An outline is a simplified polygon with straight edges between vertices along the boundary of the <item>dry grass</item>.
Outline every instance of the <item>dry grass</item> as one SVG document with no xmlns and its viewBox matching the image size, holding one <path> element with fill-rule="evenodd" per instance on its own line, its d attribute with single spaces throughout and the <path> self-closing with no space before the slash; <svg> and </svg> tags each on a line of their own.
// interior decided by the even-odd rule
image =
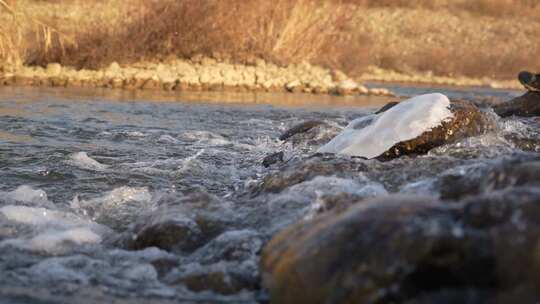
<svg viewBox="0 0 540 304">
<path fill-rule="evenodd" d="M 343 69 L 350 73 L 360 73 L 367 65 L 372 64 L 404 72 L 431 71 L 439 75 L 487 76 L 510 79 L 521 68 L 540 69 L 540 44 L 536 38 L 540 36 L 540 1 L 534 0 L 276 0 L 108 0 L 8 0 L 0 0 L 5 6 L 14 8 L 12 13 L 0 7 L 0 62 L 9 66 L 24 64 L 44 65 L 52 61 L 81 68 L 98 68 L 115 61 L 127 63 L 143 60 L 163 60 L 169 57 L 189 57 L 199 54 L 246 63 L 262 58 L 284 64 L 305 61 Z"/>
<path fill-rule="evenodd" d="M 347 2 L 369 7 L 405 8 L 414 9 L 420 8 L 434 10 L 448 10 L 457 13 L 464 13 L 482 16 L 504 17 L 513 16 L 529 16 L 540 17 L 540 1 L 536 0 L 417 0 L 413 1 L 407 0 L 345 0 Z"/>
<path fill-rule="evenodd" d="M 26 62 L 28 58 L 38 54 L 46 55 L 52 52 L 66 55 L 66 47 L 71 47 L 76 46 L 76 42 L 74 38 L 60 31 L 56 28 L 37 19 L 23 11 L 17 9 L 17 2 L 14 0 L 0 0 L 0 9 L 4 14 L 3 22 L 0 25 L 0 60 L 5 65 L 18 66 Z"/>
<path fill-rule="evenodd" d="M 137 17 L 116 27 L 97 27 L 91 32 L 78 34 L 78 46 L 67 50 L 67 56 L 59 55 L 54 60 L 63 63 L 80 67 L 98 67 L 113 61 L 133 61 L 151 58 L 163 58 L 171 55 L 183 57 L 188 57 L 198 54 L 226 58 L 240 62 L 250 62 L 257 58 L 262 58 L 280 63 L 293 63 L 308 61 L 347 69 L 358 68 L 360 60 L 365 65 L 368 59 L 366 37 L 347 28 L 347 24 L 352 17 L 345 7 L 326 1 L 298 0 L 278 0 L 270 2 L 265 0 L 241 1 L 231 0 L 209 1 L 188 0 L 180 1 L 163 1 L 155 2 L 138 0 Z M 38 58 L 32 63 L 42 64 L 52 58 Z M 355 60 L 353 64 L 348 60 L 353 52 Z"/>
</svg>

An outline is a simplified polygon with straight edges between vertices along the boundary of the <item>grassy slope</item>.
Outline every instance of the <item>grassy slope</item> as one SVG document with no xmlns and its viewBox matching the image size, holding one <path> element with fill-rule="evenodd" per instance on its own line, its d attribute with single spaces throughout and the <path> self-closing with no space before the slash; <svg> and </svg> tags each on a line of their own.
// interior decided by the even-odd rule
<svg viewBox="0 0 540 304">
<path fill-rule="evenodd" d="M 93 0 L 10 0 L 16 15 L 0 12 L 0 61 L 10 64 L 17 61 L 29 64 L 45 64 L 51 61 L 79 67 L 99 67 L 114 61 L 128 63 L 143 60 L 158 60 L 171 56 L 188 57 L 200 53 L 241 62 L 250 62 L 258 56 L 280 63 L 307 61 L 343 69 L 350 73 L 360 73 L 370 64 L 407 73 L 432 71 L 435 75 L 511 78 L 521 69 L 540 70 L 540 5 L 528 0 L 429 0 L 415 1 L 393 0 L 250 0 L 181 0 Z"/>
</svg>

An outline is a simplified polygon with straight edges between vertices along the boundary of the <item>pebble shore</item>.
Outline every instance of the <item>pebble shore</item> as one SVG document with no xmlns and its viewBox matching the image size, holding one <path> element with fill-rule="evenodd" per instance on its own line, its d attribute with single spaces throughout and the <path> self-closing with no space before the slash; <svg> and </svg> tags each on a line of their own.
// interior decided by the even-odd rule
<svg viewBox="0 0 540 304">
<path fill-rule="evenodd" d="M 256 92 L 281 92 L 347 95 L 394 96 L 392 92 L 383 88 L 368 88 L 358 83 L 339 70 L 328 69 L 306 63 L 290 65 L 283 67 L 260 60 L 256 61 L 253 65 L 244 65 L 219 62 L 213 59 L 204 57 L 196 57 L 189 60 L 174 60 L 164 63 L 139 63 L 126 66 L 122 66 L 114 62 L 106 68 L 98 70 L 78 70 L 55 63 L 50 63 L 46 67 L 30 66 L 23 66 L 8 72 L 0 72 L 0 85 L 70 87 L 81 87 L 110 88 L 132 90 L 197 91 Z"/>
<path fill-rule="evenodd" d="M 437 76 L 430 72 L 406 74 L 384 69 L 378 67 L 370 66 L 364 74 L 360 76 L 358 80 L 363 82 L 367 81 L 380 82 L 403 83 L 411 83 L 435 85 L 467 87 L 484 87 L 496 89 L 507 89 L 522 90 L 523 86 L 515 79 L 509 80 L 498 80 L 487 77 L 481 78 L 471 78 L 459 76 L 455 77 Z"/>
</svg>

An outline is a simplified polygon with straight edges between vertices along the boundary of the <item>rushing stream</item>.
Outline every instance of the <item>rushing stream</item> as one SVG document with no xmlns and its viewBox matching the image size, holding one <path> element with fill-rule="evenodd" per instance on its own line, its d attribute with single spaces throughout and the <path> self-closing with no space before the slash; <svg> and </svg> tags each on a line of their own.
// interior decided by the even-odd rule
<svg viewBox="0 0 540 304">
<path fill-rule="evenodd" d="M 314 140 L 298 144 L 281 142 L 278 137 L 287 128 L 301 121 L 311 119 L 323 120 L 334 130 L 341 130 L 350 120 L 372 112 L 392 98 L 355 98 L 285 95 L 218 95 L 154 96 L 150 93 L 131 94 L 114 91 L 76 91 L 28 88 L 1 88 L 0 94 L 0 298 L 10 303 L 90 303 L 113 300 L 140 303 L 153 298 L 157 304 L 181 300 L 191 302 L 251 302 L 266 297 L 260 290 L 259 251 L 272 235 L 292 223 L 315 215 L 319 197 L 336 192 L 353 193 L 364 198 L 395 192 L 418 193 L 443 197 L 452 191 L 440 186 L 441 180 L 449 176 L 481 174 L 483 168 L 512 157 L 536 157 L 540 147 L 540 122 L 534 118 L 497 118 L 497 129 L 490 133 L 433 149 L 428 155 L 415 158 L 407 157 L 384 163 L 373 161 L 365 162 L 369 169 L 352 178 L 327 176 L 300 183 L 280 192 L 262 193 L 258 186 L 265 175 L 280 171 L 279 167 L 264 168 L 260 163 L 266 155 L 283 150 L 288 161 L 309 157 L 332 132 L 323 129 Z M 516 91 L 389 86 L 398 95 L 409 96 L 435 91 L 481 104 L 500 102 L 519 95 Z M 135 242 L 133 236 L 150 222 L 158 222 L 167 219 L 189 231 L 181 246 L 175 243 L 164 249 L 153 248 L 154 240 Z M 147 233 L 151 237 L 162 237 L 166 228 Z"/>
</svg>

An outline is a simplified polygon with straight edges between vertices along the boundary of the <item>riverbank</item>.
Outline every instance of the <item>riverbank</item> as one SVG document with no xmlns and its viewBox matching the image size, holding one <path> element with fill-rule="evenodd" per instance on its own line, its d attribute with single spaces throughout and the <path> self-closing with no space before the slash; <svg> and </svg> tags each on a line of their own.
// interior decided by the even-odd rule
<svg viewBox="0 0 540 304">
<path fill-rule="evenodd" d="M 246 65 L 221 62 L 208 57 L 196 56 L 188 60 L 175 59 L 162 63 L 156 63 L 144 62 L 122 66 L 116 62 L 111 63 L 107 68 L 95 70 L 82 69 L 78 70 L 55 63 L 48 64 L 45 68 L 37 66 L 23 66 L 8 72 L 0 73 L 0 84 L 5 85 L 68 87 L 81 87 L 108 88 L 132 90 L 140 89 L 145 90 L 187 91 L 260 92 L 281 92 L 344 95 L 394 96 L 389 90 L 381 88 L 367 88 L 338 70 L 325 68 L 305 63 L 280 66 L 259 59 L 252 65 Z"/>
<path fill-rule="evenodd" d="M 116 0 L 104 1 L 3 0 L 0 6 L 0 69 L 9 70 L 16 66 L 46 66 L 51 63 L 91 70 L 105 69 L 116 61 L 121 67 L 132 66 L 139 62 L 166 62 L 168 58 L 181 58 L 187 61 L 199 54 L 226 62 L 248 65 L 253 65 L 260 58 L 280 66 L 298 65 L 303 62 L 340 70 L 357 80 L 413 82 L 516 88 L 516 82 L 509 83 L 521 69 L 540 71 L 539 45 L 534 38 L 540 35 L 539 5 L 530 1 L 485 0 L 425 1 L 420 2 L 355 0 L 343 1 L 278 0 L 272 3 L 261 1 L 171 1 Z M 385 69 L 380 72 L 371 66 Z"/>
<path fill-rule="evenodd" d="M 496 89 L 511 89 L 520 90 L 524 88 L 517 79 L 517 75 L 513 80 L 500 80 L 487 77 L 479 78 L 474 78 L 461 76 L 453 77 L 435 75 L 431 72 L 402 73 L 392 70 L 385 69 L 373 66 L 369 66 L 366 72 L 356 79 L 361 82 L 371 81 L 380 82 L 403 83 L 417 84 L 440 85 L 459 87 L 484 87 Z"/>
<path fill-rule="evenodd" d="M 430 73 L 402 73 L 373 66 L 369 66 L 364 73 L 357 77 L 350 77 L 340 70 L 326 68 L 306 63 L 281 66 L 259 59 L 252 65 L 235 64 L 226 62 L 220 62 L 212 58 L 201 56 L 196 56 L 188 60 L 172 59 L 161 63 L 143 62 L 127 65 L 121 65 L 115 62 L 102 69 L 77 69 L 52 62 L 45 67 L 35 66 L 24 66 L 0 73 L 0 86 L 72 87 L 77 88 L 105 88 L 131 90 L 193 92 L 257 92 L 280 93 L 298 93 L 322 95 L 351 96 L 377 96 L 392 97 L 397 95 L 385 88 L 368 88 L 362 83 L 371 82 L 383 82 L 440 85 L 459 87 L 482 87 L 498 89 L 523 89 L 517 80 L 498 80 L 490 78 L 448 77 L 434 75 Z"/>
</svg>

